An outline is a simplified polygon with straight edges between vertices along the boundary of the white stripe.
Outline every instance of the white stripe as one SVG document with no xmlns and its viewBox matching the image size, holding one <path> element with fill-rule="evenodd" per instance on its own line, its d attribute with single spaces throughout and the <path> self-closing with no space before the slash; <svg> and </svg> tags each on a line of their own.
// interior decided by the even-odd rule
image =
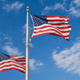
<svg viewBox="0 0 80 80">
<path fill-rule="evenodd" d="M 65 39 L 69 39 L 69 37 L 65 37 Z"/>
<path fill-rule="evenodd" d="M 71 25 L 69 24 L 65 24 L 67 25 L 52 25 L 55 27 L 67 27 Z"/>
<path fill-rule="evenodd" d="M 58 29 L 61 31 L 68 31 L 72 29 L 70 28 L 66 28 L 68 29 Z"/>
<path fill-rule="evenodd" d="M 36 35 L 46 33 L 55 33 L 59 35 L 59 33 L 55 31 L 45 31 L 45 32 L 33 33 L 33 35 Z M 64 36 L 66 36 L 70 34 L 68 33 L 63 33 L 59 32 Z"/>
<path fill-rule="evenodd" d="M 4 70 L 5 69 L 15 68 L 21 70 L 25 72 L 25 70 L 21 68 L 14 66 L 9 66 L 11 67 L 7 66 L 9 67 L 4 67 L 0 69 L 0 71 Z"/>
<path fill-rule="evenodd" d="M 9 59 L 7 60 L 1 61 L 0 63 L 6 62 L 9 61 L 14 61 Z"/>
<path fill-rule="evenodd" d="M 20 57 L 16 56 L 11 56 L 11 58 L 24 58 L 24 56 L 18 56 Z"/>
<path fill-rule="evenodd" d="M 34 26 L 34 28 L 37 28 L 45 26 L 50 26 L 50 24 L 43 24 L 39 26 Z M 52 26 L 52 25 L 51 24 L 51 26 Z"/>
<path fill-rule="evenodd" d="M 33 35 L 43 34 L 44 33 L 49 33 L 47 32 L 51 33 L 55 33 L 59 35 L 59 33 L 55 31 L 47 31 L 43 32 L 33 33 Z"/>
<path fill-rule="evenodd" d="M 22 60 L 20 61 L 25 60 L 27 59 L 25 59 L 15 59 L 19 61 Z"/>
<path fill-rule="evenodd" d="M 59 20 L 57 19 L 62 20 L 69 20 L 69 18 L 65 18 L 55 17 L 50 17 L 52 18 L 47 17 L 47 20 Z"/>
<path fill-rule="evenodd" d="M 58 30 L 53 27 L 47 27 L 45 28 L 44 28 L 36 30 L 34 28 L 34 32 L 41 31 L 48 30 L 49 29 L 53 29 Z"/>
<path fill-rule="evenodd" d="M 2 65 L 0 65 L 0 67 L 4 67 L 2 66 L 13 64 L 14 66 L 14 64 L 18 66 L 22 67 L 26 68 L 25 67 L 14 62 L 15 63 L 11 62 L 9 63 L 5 63 Z"/>
<path fill-rule="evenodd" d="M 39 26 L 34 26 L 34 28 L 38 29 L 36 28 L 40 28 L 45 26 L 56 27 L 66 27 L 70 26 L 70 24 L 62 25 L 52 25 L 48 24 L 44 24 Z"/>
<path fill-rule="evenodd" d="M 71 28 L 65 29 L 61 29 L 57 30 L 59 29 L 52 27 L 45 27 L 47 28 L 37 29 L 39 30 L 34 29 L 34 32 L 42 31 L 50 29 L 55 29 L 53 30 L 60 31 L 58 30 L 63 31 L 67 31 L 71 30 Z"/>
<path fill-rule="evenodd" d="M 67 23 L 69 22 L 59 21 L 48 21 L 48 23 Z"/>
</svg>

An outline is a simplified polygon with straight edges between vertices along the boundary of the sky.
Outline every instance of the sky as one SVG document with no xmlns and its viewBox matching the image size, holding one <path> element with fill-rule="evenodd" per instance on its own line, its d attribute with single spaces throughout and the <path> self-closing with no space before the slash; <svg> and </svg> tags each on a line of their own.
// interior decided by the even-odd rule
<svg viewBox="0 0 80 80">
<path fill-rule="evenodd" d="M 20 56 L 25 56 L 26 44 L 26 7 L 28 6 L 30 7 L 29 11 L 31 15 L 45 15 L 70 16 L 69 24 L 72 26 L 72 29 L 70 33 L 70 41 L 66 41 L 66 40 L 60 37 L 49 35 L 44 35 L 32 38 L 31 41 L 29 48 L 29 76 L 30 80 L 80 80 L 80 0 L 34 0 L 0 0 L 0 52 L 2 52 L 9 55 Z M 22 73 L 16 70 L 8 70 L 10 71 L 6 71 L 0 72 L 0 80 L 25 80 L 25 74 Z M 29 15 L 29 39 L 32 35 L 33 31 L 33 23 Z"/>
</svg>

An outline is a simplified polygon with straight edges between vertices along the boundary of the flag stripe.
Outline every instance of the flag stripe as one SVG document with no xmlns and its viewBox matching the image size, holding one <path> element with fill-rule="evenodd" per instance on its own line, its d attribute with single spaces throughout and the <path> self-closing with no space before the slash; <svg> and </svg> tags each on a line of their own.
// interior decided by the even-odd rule
<svg viewBox="0 0 80 80">
<path fill-rule="evenodd" d="M 40 32 L 34 32 L 36 36 L 38 34 L 50 33 L 51 31 L 51 33 L 60 34 L 56 31 L 54 30 L 50 30 L 46 31 L 45 29 L 45 32 L 43 31 L 39 33 Z M 66 36 L 64 35 L 69 35 L 69 33 L 64 33 L 61 35 Z"/>
<path fill-rule="evenodd" d="M 52 23 L 53 24 L 57 23 L 58 24 L 63 23 L 67 23 L 69 22 L 59 21 L 48 21 L 48 23 Z"/>
<path fill-rule="evenodd" d="M 47 20 L 51 20 L 58 19 L 65 20 L 69 20 L 70 17 L 66 17 L 60 16 L 47 16 Z"/>
<path fill-rule="evenodd" d="M 46 28 L 35 29 L 34 32 L 42 31 L 47 30 L 53 29 L 54 30 L 58 30 L 54 27 L 44 27 Z M 70 31 L 71 29 L 72 28 L 68 28 L 64 29 L 58 29 L 62 31 L 60 32 L 65 32 L 63 31 L 67 32 L 65 31 Z"/>
<path fill-rule="evenodd" d="M 9 67 L 4 67 L 0 69 L 0 72 L 3 71 L 14 69 L 15 69 L 23 73 L 25 73 L 25 70 L 21 68 L 13 66 L 7 66 Z"/>
</svg>

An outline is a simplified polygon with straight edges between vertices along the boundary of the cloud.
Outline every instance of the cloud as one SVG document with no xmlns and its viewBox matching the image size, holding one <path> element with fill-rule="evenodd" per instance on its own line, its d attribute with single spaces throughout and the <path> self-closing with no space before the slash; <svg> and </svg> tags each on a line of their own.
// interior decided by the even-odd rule
<svg viewBox="0 0 80 80">
<path fill-rule="evenodd" d="M 24 31 L 22 31 L 25 36 L 26 32 L 26 25 L 25 23 L 22 27 L 22 30 Z M 29 26 L 29 34 L 31 34 L 31 31 L 34 29 Z"/>
<path fill-rule="evenodd" d="M 32 43 L 30 43 L 30 47 L 34 48 L 32 47 L 34 47 Z"/>
<path fill-rule="evenodd" d="M 80 3 L 79 5 L 80 1 L 80 0 L 73 0 L 70 4 L 69 11 L 68 9 L 69 14 L 76 17 L 80 17 Z"/>
<path fill-rule="evenodd" d="M 79 17 L 80 17 L 80 9 L 76 9 L 75 7 L 71 7 L 68 12 L 70 12 L 68 13 L 74 16 Z"/>
<path fill-rule="evenodd" d="M 14 10 L 20 10 L 24 5 L 24 3 L 16 2 L 12 3 L 11 5 L 7 4 L 3 6 L 3 9 L 7 11 L 8 12 Z"/>
<path fill-rule="evenodd" d="M 3 50 L 7 52 L 8 53 L 10 54 L 8 55 L 21 55 L 23 53 L 19 52 L 18 48 L 9 46 L 10 45 L 5 45 L 3 48 Z"/>
<path fill-rule="evenodd" d="M 80 0 L 73 0 L 73 3 L 76 4 L 76 7 L 80 7 Z"/>
<path fill-rule="evenodd" d="M 8 40 L 11 41 L 11 37 L 7 36 L 4 36 L 4 40 Z"/>
<path fill-rule="evenodd" d="M 13 46 L 13 44 L 12 37 L 7 34 L 1 33 L 0 34 L 0 38 L 1 42 L 0 40 L 0 46 L 3 51 L 5 51 L 10 55 L 21 55 L 23 53 L 21 52 L 20 52 L 18 48 Z"/>
<path fill-rule="evenodd" d="M 52 57 L 58 67 L 63 69 L 67 72 L 71 72 L 77 74 L 79 74 L 80 76 L 80 41 L 76 42 L 75 45 L 74 43 L 72 47 L 68 48 L 63 50 L 58 53 L 57 54 L 57 50 L 56 49 L 53 53 L 53 57 Z"/>
<path fill-rule="evenodd" d="M 53 6 L 47 6 L 43 9 L 42 14 L 43 15 L 48 13 L 49 11 L 54 10 L 60 9 L 65 10 L 66 10 L 64 6 L 65 2 L 65 0 L 64 0 L 62 4 L 60 3 L 55 3 L 55 5 Z"/>
<path fill-rule="evenodd" d="M 7 34 L 1 33 L 0 32 L 0 37 L 1 41 L 10 41 L 8 42 L 12 41 L 12 37 Z"/>
<path fill-rule="evenodd" d="M 45 65 L 40 61 L 36 61 L 35 59 L 30 59 L 29 61 L 29 65 L 31 70 L 38 70 L 40 66 L 41 66 Z"/>
<path fill-rule="evenodd" d="M 52 11 L 60 9 L 63 11 L 67 12 L 68 14 L 74 17 L 80 17 L 80 3 L 79 5 L 80 1 L 80 0 L 76 0 L 70 1 L 72 2 L 68 5 L 69 7 L 69 8 L 68 10 L 65 6 L 66 4 L 66 0 L 64 0 L 62 4 L 60 3 L 55 3 L 55 5 L 53 6 L 45 6 L 45 7 L 42 12 L 42 15 L 46 14 L 50 11 Z"/>
</svg>

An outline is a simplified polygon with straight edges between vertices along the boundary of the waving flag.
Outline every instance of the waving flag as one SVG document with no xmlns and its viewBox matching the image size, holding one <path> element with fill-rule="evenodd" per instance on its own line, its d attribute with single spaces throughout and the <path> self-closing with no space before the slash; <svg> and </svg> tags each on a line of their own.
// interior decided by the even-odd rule
<svg viewBox="0 0 80 80">
<path fill-rule="evenodd" d="M 32 37 L 35 37 L 41 35 L 48 34 L 62 37 L 67 40 L 69 40 L 69 34 L 71 30 L 71 27 L 69 23 L 68 22 L 70 17 L 56 16 L 41 16 L 31 15 L 33 21 L 34 27 L 34 31 Z"/>
<path fill-rule="evenodd" d="M 25 73 L 25 68 L 26 62 L 25 57 L 11 56 L 1 53 L 0 54 L 0 72 L 3 71 L 14 69 L 15 69 L 23 73 Z"/>
</svg>

